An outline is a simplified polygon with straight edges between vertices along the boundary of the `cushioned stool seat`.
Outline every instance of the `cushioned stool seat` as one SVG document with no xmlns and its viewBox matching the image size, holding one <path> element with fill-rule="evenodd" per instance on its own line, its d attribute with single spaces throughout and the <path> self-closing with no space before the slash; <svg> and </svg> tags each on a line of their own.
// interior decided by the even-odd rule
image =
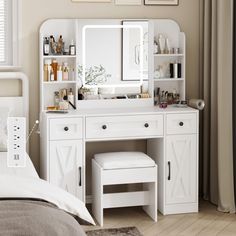
<svg viewBox="0 0 236 236">
<path fill-rule="evenodd" d="M 155 221 L 157 221 L 157 166 L 153 160 L 146 154 L 139 152 L 112 152 L 108 153 L 96 154 L 92 162 L 92 191 L 93 199 L 92 208 L 93 214 L 100 225 L 103 226 L 103 210 L 109 208 L 125 207 L 138 206 L 142 206 L 145 212 Z M 131 184 L 135 184 L 140 183 L 143 187 L 142 191 L 111 193 L 104 193 L 104 186 L 111 185 Z"/>
<path fill-rule="evenodd" d="M 111 170 L 112 169 L 117 169 L 136 168 L 140 168 L 151 167 L 155 166 L 155 162 L 147 155 L 141 152 L 110 152 L 112 153 L 108 153 L 96 154 L 94 155 L 96 161 L 104 170 L 107 169 Z"/>
</svg>

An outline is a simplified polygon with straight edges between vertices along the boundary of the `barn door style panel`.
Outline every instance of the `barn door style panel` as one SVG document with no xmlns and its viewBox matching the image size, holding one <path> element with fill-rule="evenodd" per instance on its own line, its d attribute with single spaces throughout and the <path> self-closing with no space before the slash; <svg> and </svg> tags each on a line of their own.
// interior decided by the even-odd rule
<svg viewBox="0 0 236 236">
<path fill-rule="evenodd" d="M 51 141 L 50 144 L 50 183 L 58 186 L 72 194 L 81 199 L 82 195 L 82 141 L 77 140 L 73 141 L 71 140 L 69 141 Z"/>
<path fill-rule="evenodd" d="M 166 155 L 167 159 L 166 164 L 166 174 L 167 172 L 166 181 L 166 204 L 191 203 L 198 201 L 197 200 L 197 144 L 196 135 L 174 135 L 167 137 L 166 150 Z"/>
</svg>

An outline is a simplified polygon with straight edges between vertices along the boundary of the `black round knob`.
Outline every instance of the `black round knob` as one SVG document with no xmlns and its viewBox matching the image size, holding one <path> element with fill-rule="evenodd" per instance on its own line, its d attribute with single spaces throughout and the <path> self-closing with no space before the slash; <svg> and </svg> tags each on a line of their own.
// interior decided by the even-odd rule
<svg viewBox="0 0 236 236">
<path fill-rule="evenodd" d="M 106 124 L 105 126 L 104 124 L 102 127 L 103 130 L 106 130 L 107 128 Z"/>
<path fill-rule="evenodd" d="M 181 122 L 180 121 L 179 126 L 183 127 L 185 125 L 183 124 L 185 123 Z"/>
<path fill-rule="evenodd" d="M 144 128 L 146 128 L 150 127 L 149 126 L 148 122 L 147 124 L 146 122 L 144 126 L 146 127 Z"/>
<path fill-rule="evenodd" d="M 66 132 L 70 130 L 68 129 L 70 128 L 66 127 L 64 129 Z"/>
</svg>

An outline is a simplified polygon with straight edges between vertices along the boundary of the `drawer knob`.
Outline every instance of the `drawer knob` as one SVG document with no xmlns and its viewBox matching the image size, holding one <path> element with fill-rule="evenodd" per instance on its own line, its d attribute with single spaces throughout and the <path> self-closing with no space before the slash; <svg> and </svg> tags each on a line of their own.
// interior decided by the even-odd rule
<svg viewBox="0 0 236 236">
<path fill-rule="evenodd" d="M 68 132 L 66 131 L 69 131 L 69 129 L 70 128 L 66 127 L 65 126 L 64 131 Z"/>
<path fill-rule="evenodd" d="M 183 124 L 185 123 L 181 122 L 180 121 L 179 126 L 183 127 L 185 125 Z"/>
<path fill-rule="evenodd" d="M 147 124 L 146 122 L 144 126 L 146 127 L 144 128 L 146 128 L 150 127 L 149 126 L 148 122 Z"/>
<path fill-rule="evenodd" d="M 106 130 L 107 128 L 106 124 L 105 126 L 104 124 L 102 127 L 103 130 Z"/>
</svg>

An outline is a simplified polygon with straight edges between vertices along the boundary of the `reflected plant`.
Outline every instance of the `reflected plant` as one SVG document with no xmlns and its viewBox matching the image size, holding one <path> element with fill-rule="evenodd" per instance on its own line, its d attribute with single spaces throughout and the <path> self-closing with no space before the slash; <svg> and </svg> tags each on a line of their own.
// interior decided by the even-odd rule
<svg viewBox="0 0 236 236">
<path fill-rule="evenodd" d="M 107 81 L 111 76 L 110 74 L 107 74 L 105 68 L 101 65 L 99 66 L 94 66 L 87 69 L 86 68 L 85 75 L 85 79 L 86 85 L 98 85 L 98 86 L 106 83 Z M 81 66 L 79 66 L 78 71 L 78 77 L 82 82 L 83 72 L 83 67 Z"/>
</svg>

